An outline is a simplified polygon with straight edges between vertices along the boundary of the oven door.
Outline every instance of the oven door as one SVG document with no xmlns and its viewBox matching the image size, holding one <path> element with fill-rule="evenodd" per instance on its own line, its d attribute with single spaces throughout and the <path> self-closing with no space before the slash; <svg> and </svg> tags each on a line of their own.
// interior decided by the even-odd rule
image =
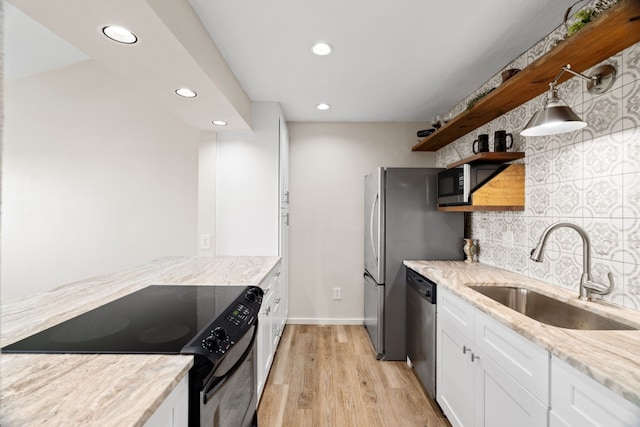
<svg viewBox="0 0 640 427">
<path fill-rule="evenodd" d="M 469 203 L 470 188 L 469 177 L 469 171 L 470 169 L 468 163 L 460 166 L 440 172 L 438 174 L 438 206 L 444 206 L 465 204 Z"/>
<path fill-rule="evenodd" d="M 232 347 L 219 364 L 206 377 L 200 390 L 198 398 L 199 412 L 199 419 L 190 420 L 190 426 L 213 427 L 244 427 L 257 426 L 257 394 L 256 375 L 257 371 L 256 356 L 257 321 L 236 345 Z"/>
</svg>

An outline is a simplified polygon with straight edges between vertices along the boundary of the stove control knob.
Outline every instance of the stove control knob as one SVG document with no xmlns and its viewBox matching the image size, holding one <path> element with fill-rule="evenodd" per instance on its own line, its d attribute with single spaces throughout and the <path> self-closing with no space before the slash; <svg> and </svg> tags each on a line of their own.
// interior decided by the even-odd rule
<svg viewBox="0 0 640 427">
<path fill-rule="evenodd" d="M 229 337 L 223 327 L 216 327 L 213 331 L 213 336 L 219 340 L 223 341 L 227 339 Z"/>
<path fill-rule="evenodd" d="M 245 294 L 245 298 L 249 301 L 253 302 L 257 301 L 258 297 L 257 293 L 256 293 L 255 289 L 249 289 Z"/>
<path fill-rule="evenodd" d="M 204 347 L 212 351 L 218 351 L 220 347 L 217 339 L 212 336 L 209 336 L 203 340 Z"/>
</svg>

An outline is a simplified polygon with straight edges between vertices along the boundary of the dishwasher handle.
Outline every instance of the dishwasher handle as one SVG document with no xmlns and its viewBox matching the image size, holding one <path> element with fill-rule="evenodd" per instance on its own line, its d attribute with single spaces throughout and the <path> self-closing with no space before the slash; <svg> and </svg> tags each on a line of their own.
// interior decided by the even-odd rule
<svg viewBox="0 0 640 427">
<path fill-rule="evenodd" d="M 436 283 L 422 276 L 411 269 L 407 269 L 406 278 L 407 286 L 411 288 L 417 292 L 422 298 L 426 300 L 432 304 L 436 304 L 436 291 L 437 287 Z"/>
</svg>

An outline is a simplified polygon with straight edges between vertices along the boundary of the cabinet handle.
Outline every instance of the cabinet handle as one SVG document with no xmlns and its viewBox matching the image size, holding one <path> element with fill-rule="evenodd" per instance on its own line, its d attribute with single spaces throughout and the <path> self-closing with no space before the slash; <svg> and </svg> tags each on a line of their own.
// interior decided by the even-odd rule
<svg viewBox="0 0 640 427">
<path fill-rule="evenodd" d="M 289 204 L 289 198 L 290 196 L 289 191 L 286 191 L 285 194 L 285 203 L 288 204 Z"/>
<path fill-rule="evenodd" d="M 471 351 L 471 348 L 470 348 L 465 345 L 463 345 L 463 354 L 465 354 L 469 351 Z"/>
<path fill-rule="evenodd" d="M 289 222 L 289 213 L 285 213 L 287 214 L 284 214 L 285 220 L 285 225 L 289 226 L 290 225 Z"/>
<path fill-rule="evenodd" d="M 476 359 L 480 359 L 481 358 L 473 353 L 471 353 L 471 361 L 474 362 L 475 362 Z"/>
<path fill-rule="evenodd" d="M 264 310 L 262 314 L 268 316 L 270 312 L 271 308 L 270 306 L 268 307 Z"/>
<path fill-rule="evenodd" d="M 275 298 L 275 303 L 278 304 L 280 302 L 281 298 L 277 298 L 276 300 Z"/>
</svg>

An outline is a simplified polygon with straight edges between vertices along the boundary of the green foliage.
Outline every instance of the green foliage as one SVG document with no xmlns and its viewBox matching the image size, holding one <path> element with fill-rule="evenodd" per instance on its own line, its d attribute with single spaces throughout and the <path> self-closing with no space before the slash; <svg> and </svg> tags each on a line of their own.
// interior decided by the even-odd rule
<svg viewBox="0 0 640 427">
<path fill-rule="evenodd" d="M 571 25 L 567 27 L 567 36 L 570 36 L 574 34 L 598 17 L 602 13 L 620 1 L 618 0 L 599 0 L 594 4 L 592 8 L 585 8 L 575 13 L 573 17 L 575 20 Z"/>
<path fill-rule="evenodd" d="M 591 9 L 584 9 L 577 12 L 574 16 L 576 20 L 568 29 L 567 34 L 570 36 L 574 34 L 579 30 L 588 24 L 597 15 L 595 11 Z"/>
<path fill-rule="evenodd" d="M 495 87 L 492 87 L 492 88 L 482 91 L 467 102 L 467 110 L 471 109 L 478 101 L 487 95 L 495 89 Z"/>
</svg>

